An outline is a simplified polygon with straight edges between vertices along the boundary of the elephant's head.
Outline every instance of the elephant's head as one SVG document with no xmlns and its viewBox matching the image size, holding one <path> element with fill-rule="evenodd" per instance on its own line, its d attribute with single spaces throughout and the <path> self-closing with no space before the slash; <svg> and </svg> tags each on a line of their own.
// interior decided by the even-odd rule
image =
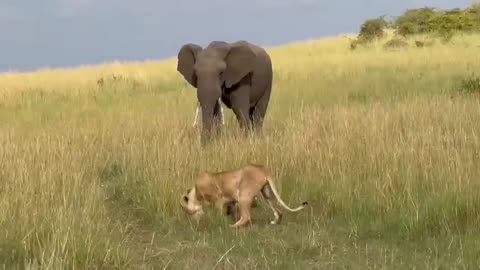
<svg viewBox="0 0 480 270">
<path fill-rule="evenodd" d="M 202 138 L 205 139 L 209 136 L 213 126 L 217 124 L 214 120 L 215 116 L 218 112 L 220 104 L 217 102 L 221 95 L 222 84 L 229 88 L 236 84 L 245 76 L 253 70 L 254 62 L 256 55 L 247 43 L 242 41 L 230 44 L 224 42 L 214 41 L 204 49 L 198 45 L 192 43 L 183 45 L 178 54 L 178 60 L 177 69 L 190 84 L 197 89 L 197 96 L 202 110 L 203 134 Z"/>
</svg>

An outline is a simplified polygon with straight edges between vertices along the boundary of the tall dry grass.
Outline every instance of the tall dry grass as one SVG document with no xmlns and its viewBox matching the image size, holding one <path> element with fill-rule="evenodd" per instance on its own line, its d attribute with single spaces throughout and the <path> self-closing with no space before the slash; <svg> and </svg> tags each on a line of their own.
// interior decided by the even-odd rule
<svg viewBox="0 0 480 270">
<path fill-rule="evenodd" d="M 480 58 L 476 52 L 477 36 L 457 36 L 450 45 L 437 44 L 433 48 L 384 51 L 380 45 L 352 52 L 348 48 L 348 39 L 338 38 L 271 49 L 275 72 L 275 84 L 262 138 L 245 138 L 240 135 L 234 115 L 228 110 L 223 136 L 204 150 L 198 142 L 199 129 L 191 127 L 196 103 L 194 91 L 175 71 L 175 62 L 117 65 L 24 74 L 9 74 L 0 77 L 0 264 L 6 269 L 141 268 L 156 269 L 166 266 L 173 268 L 267 268 L 335 269 L 349 267 L 371 268 L 470 268 L 478 265 L 478 223 L 480 219 L 479 168 L 480 103 L 474 96 L 454 95 L 458 80 L 480 69 Z M 293 205 L 308 198 L 312 207 L 303 213 L 286 215 L 283 226 L 274 227 L 263 225 L 271 217 L 267 207 L 255 210 L 257 225 L 244 232 L 232 232 L 214 211 L 197 227 L 187 222 L 178 207 L 178 199 L 199 171 L 232 169 L 251 162 L 264 164 L 272 169 L 284 200 Z"/>
</svg>

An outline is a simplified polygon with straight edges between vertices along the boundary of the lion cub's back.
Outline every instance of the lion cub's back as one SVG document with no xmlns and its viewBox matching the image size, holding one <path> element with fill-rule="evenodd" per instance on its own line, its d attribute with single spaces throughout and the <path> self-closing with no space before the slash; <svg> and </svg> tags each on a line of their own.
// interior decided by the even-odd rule
<svg viewBox="0 0 480 270">
<path fill-rule="evenodd" d="M 265 183 L 267 178 L 271 180 L 271 173 L 269 169 L 262 165 L 254 164 L 250 164 L 246 166 L 245 166 L 242 171 L 242 177 L 243 181 L 247 181 L 252 183 L 249 184 L 253 184 L 263 186 Z"/>
</svg>

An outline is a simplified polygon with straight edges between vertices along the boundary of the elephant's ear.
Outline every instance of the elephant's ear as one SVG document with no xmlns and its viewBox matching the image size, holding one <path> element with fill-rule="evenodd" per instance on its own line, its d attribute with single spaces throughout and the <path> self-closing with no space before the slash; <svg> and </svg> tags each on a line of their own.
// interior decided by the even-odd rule
<svg viewBox="0 0 480 270">
<path fill-rule="evenodd" d="M 226 56 L 225 61 L 227 66 L 222 76 L 226 86 L 228 88 L 237 83 L 246 75 L 253 70 L 254 60 L 256 56 L 253 50 L 249 47 L 247 43 L 243 42 L 239 42 L 232 45 L 229 51 Z"/>
<path fill-rule="evenodd" d="M 194 65 L 197 54 L 203 48 L 198 45 L 190 43 L 182 46 L 179 51 L 178 56 L 177 71 L 181 73 L 184 77 L 192 86 L 196 87 L 196 77 L 194 71 Z"/>
</svg>

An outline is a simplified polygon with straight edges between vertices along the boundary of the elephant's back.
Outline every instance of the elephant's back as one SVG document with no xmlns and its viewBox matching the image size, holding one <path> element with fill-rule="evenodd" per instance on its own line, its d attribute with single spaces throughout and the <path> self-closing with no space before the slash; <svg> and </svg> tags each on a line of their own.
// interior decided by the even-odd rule
<svg viewBox="0 0 480 270">
<path fill-rule="evenodd" d="M 252 45 L 252 48 L 256 48 L 256 62 L 254 66 L 254 69 L 252 73 L 252 86 L 257 86 L 263 88 L 268 86 L 272 81 L 272 77 L 273 73 L 272 68 L 272 62 L 270 57 L 266 50 L 256 45 Z"/>
</svg>

